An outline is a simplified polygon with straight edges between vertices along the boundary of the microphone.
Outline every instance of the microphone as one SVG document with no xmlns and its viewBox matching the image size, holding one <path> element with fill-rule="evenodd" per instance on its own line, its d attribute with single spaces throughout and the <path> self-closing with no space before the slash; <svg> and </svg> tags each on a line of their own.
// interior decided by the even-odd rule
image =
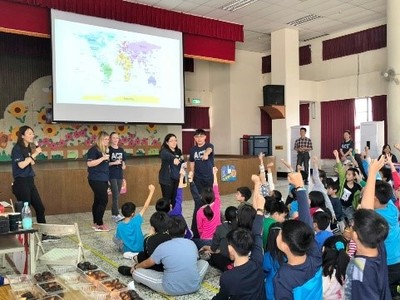
<svg viewBox="0 0 400 300">
<path fill-rule="evenodd" d="M 30 143 L 30 146 L 32 150 L 34 150 L 39 147 L 39 143 L 37 141 L 33 141 L 35 142 Z"/>
</svg>

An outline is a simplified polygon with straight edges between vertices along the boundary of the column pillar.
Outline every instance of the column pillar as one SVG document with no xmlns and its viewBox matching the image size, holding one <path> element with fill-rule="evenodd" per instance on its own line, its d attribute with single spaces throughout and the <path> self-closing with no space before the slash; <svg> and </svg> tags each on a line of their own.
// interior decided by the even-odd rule
<svg viewBox="0 0 400 300">
<path fill-rule="evenodd" d="M 299 37 L 298 30 L 285 28 L 271 33 L 271 84 L 285 85 L 285 119 L 272 120 L 272 150 L 277 162 L 282 158 L 290 162 L 291 149 L 290 148 L 290 127 L 299 125 Z M 279 163 L 277 163 L 277 172 L 285 172 L 288 170 Z"/>
<path fill-rule="evenodd" d="M 387 0 L 387 67 L 395 70 L 398 79 L 400 80 L 400 39 L 399 40 L 400 32 L 400 20 L 398 13 L 400 10 L 400 1 L 396 0 Z M 393 81 L 388 82 L 387 97 L 387 109 L 388 131 L 388 143 L 392 145 L 400 142 L 400 136 L 397 134 L 400 129 L 400 85 L 398 85 Z"/>
</svg>

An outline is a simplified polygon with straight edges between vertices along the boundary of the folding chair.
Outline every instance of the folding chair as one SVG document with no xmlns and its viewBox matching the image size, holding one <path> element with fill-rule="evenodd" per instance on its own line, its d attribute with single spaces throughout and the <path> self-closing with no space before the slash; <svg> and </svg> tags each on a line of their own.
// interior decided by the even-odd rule
<svg viewBox="0 0 400 300">
<path fill-rule="evenodd" d="M 43 224 L 39 223 L 34 225 L 38 231 L 35 235 L 37 240 L 37 244 L 36 261 L 49 265 L 77 265 L 80 261 L 84 260 L 84 255 L 83 246 L 79 232 L 79 228 L 76 222 L 72 225 L 48 224 Z M 59 237 L 61 238 L 66 237 L 72 237 L 76 239 L 76 241 L 70 241 L 72 242 L 77 242 L 77 246 L 73 248 L 69 247 L 62 248 L 61 245 L 59 248 L 57 244 L 48 244 L 48 246 L 56 246 L 47 251 L 46 251 L 42 244 L 42 234 L 49 235 Z"/>
</svg>

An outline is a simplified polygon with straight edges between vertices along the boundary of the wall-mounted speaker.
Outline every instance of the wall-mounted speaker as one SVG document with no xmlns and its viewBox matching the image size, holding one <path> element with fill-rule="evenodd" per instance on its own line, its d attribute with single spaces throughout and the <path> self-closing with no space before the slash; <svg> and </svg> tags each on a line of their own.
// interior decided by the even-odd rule
<svg viewBox="0 0 400 300">
<path fill-rule="evenodd" d="M 285 105 L 284 96 L 284 85 L 265 85 L 263 88 L 263 100 L 264 106 L 275 105 Z"/>
</svg>

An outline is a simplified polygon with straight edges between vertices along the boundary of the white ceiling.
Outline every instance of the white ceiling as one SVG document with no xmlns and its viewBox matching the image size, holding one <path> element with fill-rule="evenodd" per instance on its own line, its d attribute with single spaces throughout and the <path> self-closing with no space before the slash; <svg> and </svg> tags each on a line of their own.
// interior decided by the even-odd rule
<svg viewBox="0 0 400 300">
<path fill-rule="evenodd" d="M 386 21 L 386 0 L 264 0 L 260 0 L 236 11 L 232 12 L 226 11 L 221 9 L 222 6 L 233 1 L 231 0 L 142 0 L 137 1 L 133 0 L 124 0 L 130 2 L 134 2 L 148 5 L 170 10 L 183 12 L 195 15 L 241 24 L 244 25 L 244 29 L 245 39 L 244 43 L 237 42 L 235 48 L 255 52 L 267 52 L 270 48 L 270 33 L 283 28 L 298 28 L 300 41 L 301 42 L 323 35 L 330 34 L 371 22 Z M 311 14 L 315 14 L 322 17 L 295 27 L 287 25 L 287 23 Z"/>
</svg>

